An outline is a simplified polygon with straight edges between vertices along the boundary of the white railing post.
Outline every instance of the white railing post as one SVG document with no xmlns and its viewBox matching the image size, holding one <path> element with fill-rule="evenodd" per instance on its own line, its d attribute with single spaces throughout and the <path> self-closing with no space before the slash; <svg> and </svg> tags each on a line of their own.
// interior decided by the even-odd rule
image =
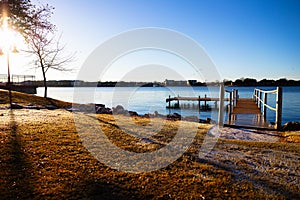
<svg viewBox="0 0 300 200">
<path fill-rule="evenodd" d="M 232 96 L 233 98 L 233 92 L 230 92 L 229 95 L 229 103 L 228 118 L 229 123 L 231 121 L 231 117 L 233 109 L 233 105 L 232 100 L 233 102 Z"/>
<path fill-rule="evenodd" d="M 266 107 L 267 103 L 267 93 L 264 93 L 264 99 L 263 103 L 264 101 L 263 111 L 264 121 L 266 121 L 267 111 L 267 105 Z"/>
<path fill-rule="evenodd" d="M 277 130 L 281 129 L 282 121 L 282 89 L 281 87 L 277 87 L 277 91 L 276 106 L 276 128 Z"/>
<path fill-rule="evenodd" d="M 233 91 L 233 106 L 234 108 L 237 104 L 237 91 L 235 88 Z"/>
<path fill-rule="evenodd" d="M 259 92 L 259 109 L 261 109 L 262 105 L 262 93 L 264 92 L 260 91 Z"/>
<path fill-rule="evenodd" d="M 221 82 L 220 87 L 219 103 L 218 123 L 219 128 L 220 127 L 223 127 L 224 123 L 224 89 L 225 91 L 224 86 L 224 84 L 222 83 Z"/>
</svg>

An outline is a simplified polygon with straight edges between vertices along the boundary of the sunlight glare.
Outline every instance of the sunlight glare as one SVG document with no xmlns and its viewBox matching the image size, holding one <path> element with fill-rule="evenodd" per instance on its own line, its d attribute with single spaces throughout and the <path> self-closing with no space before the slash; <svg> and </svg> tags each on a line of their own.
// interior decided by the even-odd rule
<svg viewBox="0 0 300 200">
<path fill-rule="evenodd" d="M 8 21 L 8 16 L 7 18 L 4 13 L 4 16 L 2 20 L 2 24 L 0 28 L 0 74 L 6 74 L 7 70 L 6 67 L 8 60 L 8 58 L 11 66 L 11 73 L 24 73 L 25 67 L 28 63 L 22 52 L 23 49 L 26 49 L 26 45 L 25 41 L 20 33 L 10 28 Z"/>
<path fill-rule="evenodd" d="M 0 33 L 0 48 L 4 50 L 4 52 L 9 50 L 10 51 L 11 51 L 16 48 L 18 48 L 22 46 L 24 46 L 24 42 L 21 36 L 22 35 L 9 27 L 7 18 L 6 16 L 3 20 L 3 22 Z"/>
</svg>

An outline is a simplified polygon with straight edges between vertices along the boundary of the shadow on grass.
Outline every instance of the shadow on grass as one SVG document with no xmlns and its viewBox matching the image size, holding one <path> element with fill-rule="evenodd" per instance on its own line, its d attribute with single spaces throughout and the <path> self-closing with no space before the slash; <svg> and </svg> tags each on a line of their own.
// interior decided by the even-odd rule
<svg viewBox="0 0 300 200">
<path fill-rule="evenodd" d="M 65 197 L 68 199 L 82 199 L 99 200 L 97 199 L 106 200 L 111 200 L 120 199 L 124 200 L 129 199 L 152 199 L 154 196 L 150 194 L 143 194 L 143 192 L 128 188 L 127 189 L 125 185 L 122 185 L 118 184 L 95 179 L 89 179 L 81 181 L 74 189 L 76 189 Z M 82 196 L 82 192 L 80 192 L 84 190 L 84 196 Z"/>
<path fill-rule="evenodd" d="M 255 187 L 263 189 L 266 193 L 267 194 L 273 194 L 273 196 L 281 195 L 288 199 L 299 199 L 300 195 L 300 192 L 296 192 L 296 191 L 289 188 L 286 184 L 285 180 L 281 180 L 280 182 L 276 182 L 272 181 L 273 178 L 271 174 L 266 174 L 259 171 L 251 168 L 251 166 L 248 167 L 251 169 L 247 169 L 236 166 L 232 163 L 227 164 L 227 163 L 216 160 L 209 158 L 198 158 L 198 162 L 209 164 L 213 166 L 222 170 L 224 170 L 233 174 L 234 175 L 234 179 L 238 181 L 245 181 L 249 182 Z M 270 180 L 263 180 L 261 179 L 268 177 Z"/>
<path fill-rule="evenodd" d="M 0 194 L 1 194 L 0 198 L 9 199 L 32 199 L 34 196 L 34 191 L 31 174 L 32 169 L 30 164 L 27 159 L 21 144 L 20 136 L 18 134 L 18 126 L 15 120 L 15 117 L 12 109 L 9 112 L 10 118 L 9 127 L 8 127 L 10 131 L 8 133 L 6 142 L 2 148 L 2 158 L 1 158 L 4 171 L 1 172 L 3 181 L 4 184 L 0 186 Z"/>
</svg>

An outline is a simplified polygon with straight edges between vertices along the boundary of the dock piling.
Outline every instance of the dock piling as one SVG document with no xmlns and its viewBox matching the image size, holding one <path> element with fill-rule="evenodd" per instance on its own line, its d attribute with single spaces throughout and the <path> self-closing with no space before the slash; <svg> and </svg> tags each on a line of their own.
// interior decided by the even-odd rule
<svg viewBox="0 0 300 200">
<path fill-rule="evenodd" d="M 224 123 L 224 93 L 225 91 L 224 84 L 221 84 L 220 87 L 220 93 L 219 97 L 220 95 L 219 108 L 218 121 L 218 125 L 219 127 L 223 127 Z"/>
<path fill-rule="evenodd" d="M 277 87 L 277 91 L 276 106 L 276 129 L 279 130 L 281 129 L 282 121 L 282 87 Z"/>
</svg>

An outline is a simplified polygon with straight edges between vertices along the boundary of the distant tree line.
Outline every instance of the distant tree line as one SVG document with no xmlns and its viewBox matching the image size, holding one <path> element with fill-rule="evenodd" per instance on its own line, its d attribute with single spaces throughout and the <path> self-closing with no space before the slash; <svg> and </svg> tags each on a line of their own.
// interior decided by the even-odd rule
<svg viewBox="0 0 300 200">
<path fill-rule="evenodd" d="M 224 81 L 224 84 L 227 86 L 300 86 L 300 80 L 296 81 L 297 80 L 288 80 L 285 78 L 283 78 L 276 80 L 263 79 L 259 81 L 255 79 L 251 78 L 242 78 L 234 81 L 228 80 Z"/>
<path fill-rule="evenodd" d="M 95 82 L 88 82 L 77 80 L 51 80 L 46 82 L 49 87 L 75 87 L 73 86 L 82 87 L 166 87 L 165 83 L 161 82 L 133 82 L 135 81 L 127 82 L 123 82 L 125 81 L 119 82 L 113 81 L 99 82 L 101 81 Z M 224 80 L 224 85 L 227 86 L 300 86 L 300 80 L 296 81 L 297 80 L 288 80 L 284 78 L 277 80 L 273 80 L 263 79 L 259 81 L 255 79 L 249 78 L 242 78 L 234 81 L 228 80 Z M 217 86 L 221 83 L 217 81 L 205 83 L 206 82 L 200 82 L 196 81 L 198 82 L 188 83 L 192 86 Z M 38 87 L 43 87 L 44 85 L 43 81 L 26 81 L 21 84 L 37 86 Z"/>
</svg>

